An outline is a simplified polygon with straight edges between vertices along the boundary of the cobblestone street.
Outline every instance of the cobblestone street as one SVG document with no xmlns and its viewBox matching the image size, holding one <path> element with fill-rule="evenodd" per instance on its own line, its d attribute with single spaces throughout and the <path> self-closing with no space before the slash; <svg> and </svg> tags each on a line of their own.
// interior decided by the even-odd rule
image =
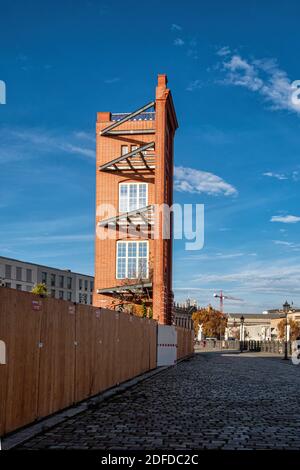
<svg viewBox="0 0 300 470">
<path fill-rule="evenodd" d="M 20 449 L 122 449 L 161 450 L 200 449 L 300 449 L 300 367 L 284 361 L 278 356 L 265 356 L 255 353 L 206 352 L 196 354 L 193 358 L 182 362 L 122 393 L 77 416 L 26 442 Z"/>
</svg>

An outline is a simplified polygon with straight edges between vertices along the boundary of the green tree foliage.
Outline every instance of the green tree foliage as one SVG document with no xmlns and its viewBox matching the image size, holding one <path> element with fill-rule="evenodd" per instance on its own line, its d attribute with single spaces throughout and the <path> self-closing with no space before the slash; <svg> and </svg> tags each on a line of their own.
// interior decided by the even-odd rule
<svg viewBox="0 0 300 470">
<path fill-rule="evenodd" d="M 153 319 L 153 310 L 151 306 L 149 308 L 149 318 L 152 319 Z"/>
<path fill-rule="evenodd" d="M 146 304 L 144 301 L 142 304 L 142 317 L 145 318 L 147 317 L 147 309 Z"/>
<path fill-rule="evenodd" d="M 205 336 L 212 337 L 217 337 L 219 338 L 224 335 L 227 324 L 227 318 L 225 314 L 215 309 L 211 305 L 207 305 L 209 306 L 200 309 L 193 313 L 192 318 L 194 322 L 195 333 L 197 337 L 200 325 L 202 325 L 202 330 Z"/>
<path fill-rule="evenodd" d="M 48 292 L 46 284 L 42 283 L 39 283 L 34 286 L 31 292 L 34 294 L 45 297 L 48 296 Z"/>
</svg>

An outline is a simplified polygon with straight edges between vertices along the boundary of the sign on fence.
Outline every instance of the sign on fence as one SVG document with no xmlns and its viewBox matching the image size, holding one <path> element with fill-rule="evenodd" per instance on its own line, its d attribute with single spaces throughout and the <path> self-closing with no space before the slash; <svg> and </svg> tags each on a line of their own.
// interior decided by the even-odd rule
<svg viewBox="0 0 300 470">
<path fill-rule="evenodd" d="M 4 341 L 0 340 L 0 364 L 6 364 L 6 346 Z"/>
</svg>

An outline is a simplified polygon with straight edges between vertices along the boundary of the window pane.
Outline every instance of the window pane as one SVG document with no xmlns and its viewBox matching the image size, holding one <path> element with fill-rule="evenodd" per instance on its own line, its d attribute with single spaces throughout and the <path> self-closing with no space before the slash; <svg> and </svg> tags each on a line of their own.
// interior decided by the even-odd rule
<svg viewBox="0 0 300 470">
<path fill-rule="evenodd" d="M 147 278 L 147 258 L 141 258 L 139 259 L 138 270 L 138 275 L 143 278 Z"/>
<path fill-rule="evenodd" d="M 136 257 L 137 243 L 135 242 L 129 242 L 128 245 L 128 257 Z"/>
<path fill-rule="evenodd" d="M 26 272 L 26 281 L 28 282 L 32 282 L 32 271 L 31 269 L 27 269 Z"/>
<path fill-rule="evenodd" d="M 137 199 L 137 185 L 135 184 L 131 184 L 129 187 L 129 211 L 134 210 L 138 208 Z"/>
<path fill-rule="evenodd" d="M 126 243 L 118 243 L 118 257 L 126 257 Z"/>
<path fill-rule="evenodd" d="M 141 242 L 143 243 L 139 243 L 139 257 L 147 257 L 147 242 Z"/>
<path fill-rule="evenodd" d="M 124 258 L 120 258 L 118 259 L 117 268 L 117 278 L 123 279 L 126 278 L 126 259 Z"/>
<path fill-rule="evenodd" d="M 21 267 L 17 267 L 16 270 L 16 279 L 19 281 L 23 280 L 22 279 L 22 269 Z"/>
<path fill-rule="evenodd" d="M 138 277 L 147 278 L 148 274 L 148 242 L 121 242 L 117 242 L 117 269 L 116 277 L 122 279 L 127 278 L 134 279 Z"/>
<path fill-rule="evenodd" d="M 56 275 L 55 274 L 51 274 L 51 286 L 55 286 L 56 280 Z"/>
<path fill-rule="evenodd" d="M 121 154 L 124 155 L 128 153 L 128 146 L 126 145 L 122 145 L 121 148 Z"/>
<path fill-rule="evenodd" d="M 5 277 L 9 279 L 11 279 L 11 265 L 5 265 Z"/>
<path fill-rule="evenodd" d="M 126 184 L 122 183 L 120 186 L 119 199 L 119 208 L 120 212 L 126 212 L 138 209 L 147 205 L 147 183 L 134 183 Z"/>
<path fill-rule="evenodd" d="M 136 278 L 136 258 L 128 258 L 128 278 Z"/>
<path fill-rule="evenodd" d="M 147 204 L 147 188 L 146 184 L 140 184 L 139 187 L 139 195 L 138 208 L 141 208 L 146 206 Z"/>
<path fill-rule="evenodd" d="M 119 207 L 119 211 L 122 212 L 126 212 L 129 210 L 127 209 L 128 203 L 128 185 L 126 184 L 121 184 L 120 187 L 120 194 Z"/>
</svg>

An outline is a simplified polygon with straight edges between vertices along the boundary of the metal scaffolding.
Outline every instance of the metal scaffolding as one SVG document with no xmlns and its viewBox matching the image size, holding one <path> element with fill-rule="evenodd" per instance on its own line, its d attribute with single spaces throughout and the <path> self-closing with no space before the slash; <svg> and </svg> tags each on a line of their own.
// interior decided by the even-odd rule
<svg viewBox="0 0 300 470">
<path fill-rule="evenodd" d="M 155 129 L 148 129 L 126 130 L 118 130 L 116 131 L 114 130 L 122 124 L 130 120 L 144 112 L 148 109 L 153 107 L 155 104 L 154 100 L 146 105 L 131 113 L 119 120 L 110 125 L 101 131 L 100 130 L 100 135 L 104 136 L 105 135 L 120 135 L 125 134 L 123 135 L 130 134 L 146 134 L 155 133 Z"/>
<path fill-rule="evenodd" d="M 154 150 L 155 142 L 153 141 L 126 154 L 120 156 L 100 166 L 99 169 L 101 171 L 132 171 L 136 172 L 140 170 L 153 171 L 155 168 L 155 157 Z"/>
<path fill-rule="evenodd" d="M 118 226 L 122 226 L 122 227 L 131 225 L 138 226 L 152 226 L 154 222 L 153 217 L 154 213 L 154 209 L 153 205 L 149 205 L 144 207 L 128 212 L 123 213 L 113 217 L 99 221 L 98 224 L 99 227 L 110 228 Z"/>
</svg>

